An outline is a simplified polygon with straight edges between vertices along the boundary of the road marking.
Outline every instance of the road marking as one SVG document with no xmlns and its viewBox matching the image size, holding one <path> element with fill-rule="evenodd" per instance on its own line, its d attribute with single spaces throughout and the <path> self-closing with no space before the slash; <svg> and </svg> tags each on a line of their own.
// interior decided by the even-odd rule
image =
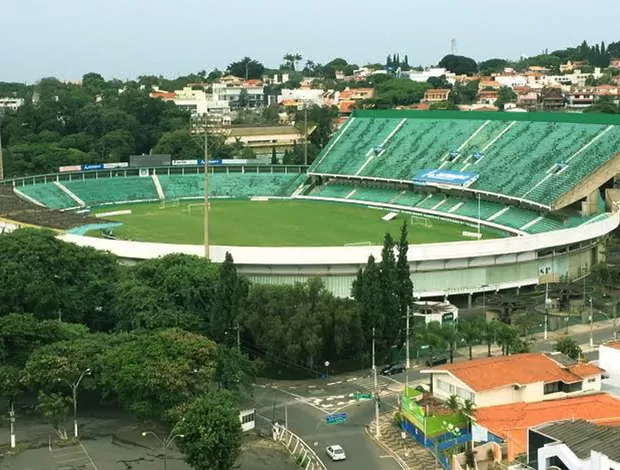
<svg viewBox="0 0 620 470">
<path fill-rule="evenodd" d="M 292 392 L 273 387 L 270 388 L 273 390 L 279 391 L 281 392 L 289 395 L 299 399 L 299 400 L 305 404 L 314 408 L 319 411 L 329 416 L 330 412 L 325 410 L 314 404 L 309 402 L 308 399 Z"/>
<path fill-rule="evenodd" d="M 389 458 L 393 459 L 395 458 L 391 455 L 382 455 L 378 457 L 382 459 Z"/>
</svg>

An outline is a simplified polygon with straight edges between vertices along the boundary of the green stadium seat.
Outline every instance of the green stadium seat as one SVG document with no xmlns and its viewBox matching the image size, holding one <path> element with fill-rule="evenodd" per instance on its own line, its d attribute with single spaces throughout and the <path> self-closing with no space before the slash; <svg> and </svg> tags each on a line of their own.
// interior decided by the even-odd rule
<svg viewBox="0 0 620 470">
<path fill-rule="evenodd" d="M 88 205 L 98 205 L 108 203 L 116 203 L 130 201 L 138 201 L 155 200 L 159 199 L 153 180 L 149 177 L 115 177 L 107 178 L 79 180 L 63 183 L 67 188 Z"/>
<path fill-rule="evenodd" d="M 235 198 L 270 196 L 289 196 L 305 179 L 298 174 L 272 173 L 215 173 L 209 176 L 209 195 L 213 197 L 224 197 Z M 162 175 L 158 176 L 163 191 L 167 199 L 198 198 L 204 194 L 204 174 L 197 174 L 193 175 Z"/>
<path fill-rule="evenodd" d="M 16 189 L 28 196 L 41 203 L 47 207 L 53 209 L 63 209 L 77 207 L 78 203 L 65 192 L 53 183 L 41 183 L 39 184 L 35 184 L 15 187 Z"/>
</svg>

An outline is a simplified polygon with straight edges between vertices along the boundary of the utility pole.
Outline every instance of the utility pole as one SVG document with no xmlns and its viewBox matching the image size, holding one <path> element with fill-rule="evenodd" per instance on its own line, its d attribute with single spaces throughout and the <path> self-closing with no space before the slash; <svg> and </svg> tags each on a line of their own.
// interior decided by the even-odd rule
<svg viewBox="0 0 620 470">
<path fill-rule="evenodd" d="M 288 429 L 288 415 L 287 406 L 286 404 L 284 408 L 285 416 L 285 429 L 289 430 Z"/>
<path fill-rule="evenodd" d="M 406 358 L 405 367 L 407 371 L 409 370 L 410 366 L 410 308 L 411 307 L 407 306 L 406 319 Z"/>
<path fill-rule="evenodd" d="M 10 444 L 13 450 L 16 446 L 16 442 L 14 426 L 15 420 L 14 404 L 12 400 L 11 402 L 11 406 L 9 414 L 10 418 Z"/>
<path fill-rule="evenodd" d="M 240 329 L 240 325 L 238 321 L 236 326 L 237 338 L 237 347 L 240 352 L 241 350 L 241 346 Z"/>
<path fill-rule="evenodd" d="M 549 305 L 550 301 L 549 296 L 549 287 L 547 282 L 545 292 L 545 309 L 544 330 L 544 339 L 547 340 L 548 336 L 548 323 Z"/>
<path fill-rule="evenodd" d="M 307 166 L 308 164 L 308 133 L 307 112 L 307 102 L 304 101 L 304 108 L 305 128 L 304 149 L 304 165 Z"/>
<path fill-rule="evenodd" d="M 378 440 L 380 438 L 379 419 L 379 398 L 378 387 L 377 370 L 375 358 L 375 329 L 373 326 L 372 333 L 372 364 L 374 383 L 375 405 L 375 435 Z"/>
<path fill-rule="evenodd" d="M 209 225 L 209 209 L 208 186 L 208 116 L 205 112 L 204 119 L 204 242 L 205 258 L 209 260 L 210 258 L 210 248 Z"/>
<path fill-rule="evenodd" d="M 0 180 L 1 182 L 4 178 L 3 163 L 2 142 L 2 123 L 4 115 L 4 109 L 0 109 Z"/>
<path fill-rule="evenodd" d="M 589 316 L 590 330 L 590 338 L 589 340 L 590 348 L 594 348 L 593 331 L 593 302 L 591 297 L 589 298 L 590 310 Z"/>
</svg>

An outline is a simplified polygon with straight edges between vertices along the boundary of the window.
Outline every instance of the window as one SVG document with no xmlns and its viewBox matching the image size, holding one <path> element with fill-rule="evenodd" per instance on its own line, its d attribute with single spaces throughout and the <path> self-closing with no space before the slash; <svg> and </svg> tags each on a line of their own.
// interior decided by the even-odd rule
<svg viewBox="0 0 620 470">
<path fill-rule="evenodd" d="M 554 383 L 549 383 L 544 385 L 544 394 L 549 394 L 556 393 L 560 392 L 560 382 L 552 382 Z"/>
<path fill-rule="evenodd" d="M 587 382 L 589 383 L 593 383 L 596 382 L 596 378 L 589 378 Z"/>
</svg>

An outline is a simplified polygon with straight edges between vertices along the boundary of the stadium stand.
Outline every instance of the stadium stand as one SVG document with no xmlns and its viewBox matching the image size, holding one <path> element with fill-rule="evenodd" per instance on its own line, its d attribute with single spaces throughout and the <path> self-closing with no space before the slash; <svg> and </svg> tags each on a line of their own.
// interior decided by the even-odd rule
<svg viewBox="0 0 620 470">
<path fill-rule="evenodd" d="M 303 180 L 298 174 L 272 173 L 262 173 L 258 174 L 250 173 L 215 173 L 209 176 L 209 194 L 213 197 L 242 197 L 265 196 L 288 196 Z M 159 175 L 159 180 L 167 199 L 193 198 L 200 197 L 204 191 L 204 175 Z"/>
<path fill-rule="evenodd" d="M 159 198 L 154 184 L 152 178 L 134 177 L 116 177 L 114 178 L 90 179 L 72 181 L 68 181 L 63 183 L 66 187 L 88 205 L 96 205 L 128 201 L 136 201 L 155 200 Z"/>
<path fill-rule="evenodd" d="M 12 220 L 21 223 L 42 226 L 57 229 L 68 229 L 85 225 L 91 223 L 96 223 L 107 222 L 104 220 L 69 212 L 63 212 L 39 206 L 20 198 L 13 190 L 12 185 L 0 185 L 0 217 Z M 74 204 L 73 199 L 70 203 Z"/>
<path fill-rule="evenodd" d="M 468 189 L 508 196 L 550 208 L 556 200 L 620 153 L 620 118 L 614 116 L 534 113 L 473 113 L 442 111 L 355 111 L 309 170 L 310 174 L 393 180 L 408 183 L 421 170 L 436 169 L 475 173 L 479 177 Z M 480 158 L 473 158 L 473 152 L 480 152 Z M 426 207 L 431 200 L 422 204 Z"/>
<path fill-rule="evenodd" d="M 52 209 L 62 209 L 71 207 L 75 207 L 78 205 L 69 195 L 53 184 L 33 184 L 33 185 L 20 186 L 19 190 L 29 197 L 39 202 L 45 206 Z"/>
</svg>

